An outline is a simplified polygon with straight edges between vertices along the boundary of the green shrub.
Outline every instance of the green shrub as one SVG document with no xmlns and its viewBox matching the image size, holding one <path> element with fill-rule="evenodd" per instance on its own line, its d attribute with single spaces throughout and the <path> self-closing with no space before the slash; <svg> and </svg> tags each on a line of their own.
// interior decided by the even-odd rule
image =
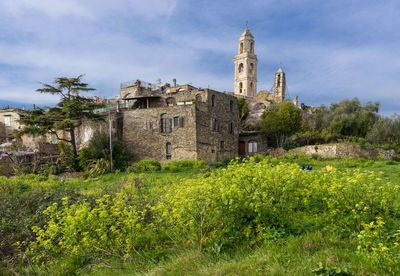
<svg viewBox="0 0 400 276">
<path fill-rule="evenodd" d="M 358 243 L 358 251 L 365 254 L 376 266 L 382 269 L 391 275 L 397 275 L 400 271 L 400 225 L 397 225 L 397 229 L 389 229 L 385 227 L 385 223 L 381 217 L 377 217 L 376 220 L 369 223 L 363 224 L 364 228 L 357 237 Z"/>
<path fill-rule="evenodd" d="M 165 163 L 162 167 L 162 171 L 176 172 L 181 171 L 193 169 L 202 169 L 207 167 L 208 166 L 206 162 L 202 160 L 183 160 L 177 161 L 173 160 Z"/>
<path fill-rule="evenodd" d="M 108 134 L 104 132 L 96 132 L 91 139 L 89 143 L 88 150 L 85 150 L 81 159 L 82 165 L 87 164 L 87 160 L 95 159 L 96 160 L 103 159 L 110 160 L 110 138 Z M 122 170 L 126 168 L 128 164 L 129 155 L 123 151 L 122 145 L 114 135 L 112 137 L 112 149 L 113 165 L 113 169 L 118 169 Z"/>
<path fill-rule="evenodd" d="M 62 173 L 63 171 L 63 169 L 61 167 L 54 164 L 45 164 L 42 168 L 42 173 L 46 175 L 57 175 Z"/>
<path fill-rule="evenodd" d="M 214 171 L 208 178 L 190 179 L 180 183 L 173 184 L 162 194 L 157 209 L 163 221 L 167 223 L 167 229 L 174 229 L 199 246 L 206 246 L 216 243 L 221 243 L 228 247 L 243 242 L 252 244 L 261 240 L 266 229 L 283 229 L 285 233 L 296 235 L 315 230 L 334 232 L 343 237 L 348 237 L 353 233 L 361 230 L 363 223 L 370 223 L 379 213 L 393 223 L 400 214 L 400 207 L 396 202 L 400 201 L 399 187 L 384 180 L 377 173 L 345 170 L 322 171 L 304 171 L 296 164 L 282 163 L 277 159 L 267 158 L 257 163 L 252 160 L 241 163 L 233 162 L 226 168 Z"/>
<path fill-rule="evenodd" d="M 110 161 L 103 158 L 95 160 L 91 160 L 88 166 L 87 171 L 88 176 L 93 177 L 95 177 L 111 172 L 111 170 Z"/>
<path fill-rule="evenodd" d="M 393 156 L 393 161 L 400 162 L 400 154 L 397 154 Z"/>
<path fill-rule="evenodd" d="M 151 160 L 143 159 L 145 160 L 141 160 L 133 164 L 132 166 L 128 168 L 128 172 L 133 172 L 137 173 L 150 172 L 160 171 L 161 170 L 161 166 L 159 162 L 155 160 Z"/>
<path fill-rule="evenodd" d="M 64 198 L 62 204 L 53 203 L 44 213 L 49 219 L 44 227 L 34 227 L 33 231 L 38 235 L 36 241 L 30 243 L 27 253 L 32 257 L 34 262 L 42 264 L 53 263 L 55 259 L 60 260 L 64 257 L 73 256 L 80 258 L 94 258 L 98 256 L 116 255 L 128 260 L 139 250 L 150 247 L 155 247 L 158 242 L 157 235 L 151 235 L 152 231 L 151 224 L 144 222 L 151 218 L 145 199 L 138 188 L 134 184 L 123 187 L 121 191 L 114 196 L 104 195 L 92 204 L 86 201 L 71 203 L 68 198 Z"/>
</svg>

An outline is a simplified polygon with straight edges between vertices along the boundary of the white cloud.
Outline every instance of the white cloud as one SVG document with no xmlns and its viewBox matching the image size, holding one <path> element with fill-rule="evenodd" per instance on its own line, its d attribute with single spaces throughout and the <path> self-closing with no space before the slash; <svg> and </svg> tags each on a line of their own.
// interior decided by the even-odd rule
<svg viewBox="0 0 400 276">
<path fill-rule="evenodd" d="M 62 17 L 67 16 L 76 16 L 91 19 L 95 18 L 91 11 L 82 5 L 82 1 L 68 0 L 61 1 L 47 0 L 3 0 L 0 2 L 0 6 L 3 10 L 5 12 L 12 16 L 17 17 L 24 16 L 27 14 L 37 13 L 39 16 L 44 15 L 54 18 Z"/>
</svg>

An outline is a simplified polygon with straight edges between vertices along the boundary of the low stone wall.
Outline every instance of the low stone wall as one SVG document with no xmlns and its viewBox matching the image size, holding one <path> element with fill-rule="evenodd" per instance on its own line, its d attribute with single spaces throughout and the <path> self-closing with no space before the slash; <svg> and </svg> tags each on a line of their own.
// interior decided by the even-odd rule
<svg viewBox="0 0 400 276">
<path fill-rule="evenodd" d="M 392 160 L 394 155 L 397 153 L 393 150 L 387 150 L 376 148 L 369 147 L 363 148 L 358 145 L 354 144 L 331 144 L 327 145 L 313 145 L 305 146 L 293 149 L 286 151 L 281 148 L 271 150 L 270 155 L 277 157 L 281 156 L 285 154 L 290 154 L 303 153 L 309 156 L 319 156 L 323 158 L 356 158 L 360 157 L 377 159 Z"/>
</svg>

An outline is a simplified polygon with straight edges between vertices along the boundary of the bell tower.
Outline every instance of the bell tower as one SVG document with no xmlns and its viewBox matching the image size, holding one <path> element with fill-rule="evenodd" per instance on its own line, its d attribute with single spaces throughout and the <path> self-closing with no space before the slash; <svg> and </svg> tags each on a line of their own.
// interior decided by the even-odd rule
<svg viewBox="0 0 400 276">
<path fill-rule="evenodd" d="M 274 85 L 275 89 L 275 101 L 278 103 L 282 102 L 285 100 L 286 84 L 285 73 L 282 68 L 281 66 L 275 74 L 275 81 Z"/>
<path fill-rule="evenodd" d="M 238 95 L 247 96 L 256 96 L 257 92 L 257 57 L 254 53 L 254 38 L 247 27 L 239 38 L 238 53 L 233 60 L 235 66 L 234 83 L 234 94 Z"/>
</svg>

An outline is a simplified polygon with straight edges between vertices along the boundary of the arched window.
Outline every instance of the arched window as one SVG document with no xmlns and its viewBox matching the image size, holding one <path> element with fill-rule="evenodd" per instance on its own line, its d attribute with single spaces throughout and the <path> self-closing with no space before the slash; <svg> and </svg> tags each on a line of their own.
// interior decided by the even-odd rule
<svg viewBox="0 0 400 276">
<path fill-rule="evenodd" d="M 239 53 L 243 53 L 243 42 L 241 42 L 240 45 L 239 49 Z"/>
<path fill-rule="evenodd" d="M 257 152 L 257 142 L 255 141 L 249 141 L 248 144 L 248 151 L 249 153 L 253 153 Z"/>
<path fill-rule="evenodd" d="M 255 43 L 251 42 L 250 52 L 253 53 L 254 53 L 254 44 Z"/>
<path fill-rule="evenodd" d="M 252 73 L 253 73 L 254 68 L 254 64 L 252 63 L 250 63 L 249 68 L 249 72 Z"/>
<path fill-rule="evenodd" d="M 215 105 L 215 95 L 212 95 L 211 100 L 212 107 L 216 106 Z"/>
<path fill-rule="evenodd" d="M 166 159 L 171 159 L 172 149 L 171 143 L 167 142 L 166 145 Z"/>
<path fill-rule="evenodd" d="M 250 82 L 250 87 L 251 91 L 253 87 L 253 83 L 251 82 Z"/>
<path fill-rule="evenodd" d="M 233 112 L 234 108 L 234 103 L 231 99 L 230 104 L 230 112 Z"/>
<path fill-rule="evenodd" d="M 243 85 L 241 81 L 239 84 L 239 93 L 242 93 L 243 87 Z"/>
<path fill-rule="evenodd" d="M 278 74 L 277 83 L 277 87 L 280 87 L 280 81 L 281 83 L 280 79 L 281 81 L 281 76 L 279 75 Z"/>
<path fill-rule="evenodd" d="M 195 97 L 197 103 L 202 102 L 202 98 L 201 94 L 197 94 Z"/>
<path fill-rule="evenodd" d="M 239 73 L 243 72 L 244 65 L 242 64 L 244 63 L 240 63 L 238 69 Z"/>
</svg>

